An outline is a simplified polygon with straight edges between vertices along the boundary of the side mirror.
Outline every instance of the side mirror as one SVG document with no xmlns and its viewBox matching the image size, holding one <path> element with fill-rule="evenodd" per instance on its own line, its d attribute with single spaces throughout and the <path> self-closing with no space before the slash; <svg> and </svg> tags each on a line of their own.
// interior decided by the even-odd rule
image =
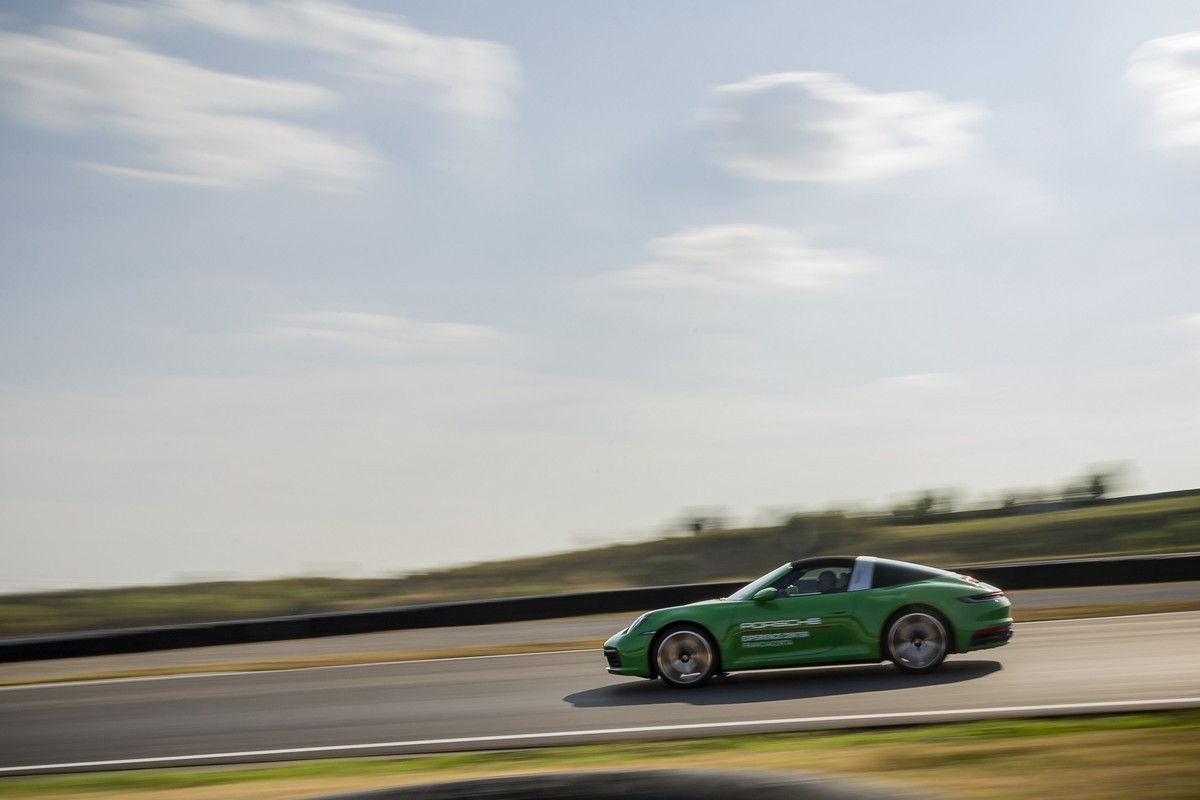
<svg viewBox="0 0 1200 800">
<path fill-rule="evenodd" d="M 777 598 L 778 594 L 778 590 L 774 588 L 769 587 L 760 590 L 753 595 L 753 600 L 757 603 L 763 603 L 771 601 Z"/>
</svg>

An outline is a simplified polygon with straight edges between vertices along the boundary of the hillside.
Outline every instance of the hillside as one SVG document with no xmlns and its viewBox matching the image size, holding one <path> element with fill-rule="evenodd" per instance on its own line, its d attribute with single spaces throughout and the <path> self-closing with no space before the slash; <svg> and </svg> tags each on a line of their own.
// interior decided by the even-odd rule
<svg viewBox="0 0 1200 800">
<path fill-rule="evenodd" d="M 38 635 L 58 632 L 299 614 L 456 600 L 565 592 L 592 589 L 750 579 L 785 561 L 812 555 L 866 553 L 943 566 L 1030 559 L 1200 550 L 1200 495 L 1136 501 L 1114 500 L 1074 509 L 981 518 L 952 514 L 924 524 L 899 524 L 887 517 L 858 517 L 834 513 L 795 516 L 783 526 L 713 531 L 550 556 L 487 563 L 391 579 L 349 580 L 318 578 L 297 578 L 248 582 L 213 582 L 172 586 L 50 592 L 0 597 L 0 636 Z"/>
</svg>

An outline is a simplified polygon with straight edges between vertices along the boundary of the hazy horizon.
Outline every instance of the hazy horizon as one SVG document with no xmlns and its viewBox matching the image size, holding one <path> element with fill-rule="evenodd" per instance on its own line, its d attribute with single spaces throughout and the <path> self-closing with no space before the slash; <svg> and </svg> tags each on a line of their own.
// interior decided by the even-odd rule
<svg viewBox="0 0 1200 800">
<path fill-rule="evenodd" d="M 885 506 L 922 489 L 960 488 L 968 499 L 1018 488 L 1054 488 L 1097 467 L 1127 464 L 1121 494 L 1195 488 L 1200 437 L 1200 22 L 1193 2 L 1031 3 L 576 2 L 125 2 L 16 0 L 0 8 L 0 532 L 0 592 L 170 582 L 182 576 L 275 577 L 325 570 L 351 577 L 405 573 L 650 536 L 688 509 L 713 508 L 745 522 L 782 510 Z"/>
</svg>

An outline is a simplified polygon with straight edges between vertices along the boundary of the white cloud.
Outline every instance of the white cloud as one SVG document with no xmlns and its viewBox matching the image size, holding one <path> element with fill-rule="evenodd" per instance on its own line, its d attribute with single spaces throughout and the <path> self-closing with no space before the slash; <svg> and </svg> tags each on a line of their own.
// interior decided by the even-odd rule
<svg viewBox="0 0 1200 800">
<path fill-rule="evenodd" d="M 825 250 L 811 246 L 802 235 L 789 229 L 756 224 L 720 224 L 686 229 L 679 233 L 654 240 L 648 245 L 650 260 L 615 275 L 619 283 L 644 288 L 681 288 L 723 293 L 742 293 L 774 289 L 813 290 L 828 287 L 873 266 L 874 260 L 862 252 Z"/>
<path fill-rule="evenodd" d="M 365 181 L 373 158 L 365 146 L 268 115 L 326 111 L 336 105 L 336 95 L 319 87 L 292 81 L 259 79 L 214 71 L 148 50 L 121 38 L 56 28 L 43 36 L 0 33 L 0 81 L 9 85 L 13 110 L 31 124 L 60 131 L 103 132 L 133 140 L 142 151 L 143 165 L 98 165 L 132 177 L 188 182 L 235 188 L 273 182 L 291 182 L 316 188 L 339 190 L 353 189 Z"/>
<path fill-rule="evenodd" d="M 1170 318 L 1169 323 L 1171 327 L 1179 331 L 1182 331 L 1189 335 L 1193 333 L 1200 333 L 1200 313 L 1178 315 Z"/>
<path fill-rule="evenodd" d="M 324 0 L 248 3 L 241 0 L 162 0 L 131 11 L 128 7 L 102 3 L 88 4 L 82 8 L 90 18 L 126 28 L 168 24 L 191 26 L 254 42 L 284 44 L 335 57 L 339 71 L 354 77 L 393 85 L 422 87 L 431 92 L 434 104 L 444 111 L 478 118 L 497 118 L 511 113 L 511 94 L 520 82 L 520 67 L 512 49 L 500 44 L 476 39 L 430 35 L 407 24 L 403 19 Z"/>
<path fill-rule="evenodd" d="M 157 52 L 127 38 L 55 27 L 35 34 L 0 33 L 0 90 L 6 90 L 9 110 L 32 125 L 64 132 L 107 135 L 136 149 L 136 156 L 83 165 L 127 178 L 226 188 L 243 188 L 272 183 L 289 183 L 322 190 L 353 191 L 366 183 L 379 160 L 371 146 L 353 136 L 332 133 L 296 117 L 301 114 L 327 121 L 342 103 L 333 90 L 307 82 L 231 74 Z M 351 84 L 375 83 L 418 90 L 422 103 L 458 116 L 487 120 L 511 113 L 511 95 L 519 82 L 519 65 L 510 48 L 492 42 L 427 34 L 394 17 L 321 0 L 256 4 L 232 0 L 165 0 L 136 6 L 84 1 L 74 7 L 86 22 L 131 37 L 140 32 L 170 28 L 200 29 L 249 42 L 258 50 L 269 44 L 293 46 L 327 58 L 320 64 L 352 79 Z"/>
<path fill-rule="evenodd" d="M 1152 105 L 1153 142 L 1162 147 L 1189 147 L 1200 146 L 1200 32 L 1189 32 L 1148 41 L 1136 49 L 1130 59 L 1130 65 L 1125 75 L 1126 81 L 1149 94 Z"/>
<path fill-rule="evenodd" d="M 941 392 L 957 390 L 964 388 L 966 384 L 959 376 L 949 373 L 931 372 L 933 373 L 916 373 L 887 377 L 872 381 L 868 388 L 884 392 L 901 392 L 910 393 Z"/>
<path fill-rule="evenodd" d="M 478 345 L 497 341 L 504 337 L 499 331 L 488 326 L 460 323 L 439 323 L 421 322 L 398 316 L 358 312 L 332 311 L 320 311 L 285 316 L 269 329 L 268 335 L 277 339 L 335 344 L 368 353 L 389 354 L 439 348 Z"/>
<path fill-rule="evenodd" d="M 873 93 L 831 73 L 802 72 L 762 75 L 742 82 L 716 87 L 698 117 L 716 133 L 713 153 L 719 165 L 737 175 L 758 180 L 838 182 L 867 181 L 962 161 L 971 150 L 976 137 L 972 127 L 987 115 L 978 103 L 953 103 L 927 91 Z"/>
</svg>

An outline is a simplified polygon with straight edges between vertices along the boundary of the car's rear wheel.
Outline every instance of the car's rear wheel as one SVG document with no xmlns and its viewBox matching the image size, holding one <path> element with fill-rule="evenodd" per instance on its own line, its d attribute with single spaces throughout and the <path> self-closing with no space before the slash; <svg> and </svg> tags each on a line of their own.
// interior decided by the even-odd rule
<svg viewBox="0 0 1200 800">
<path fill-rule="evenodd" d="M 663 633 L 654 646 L 653 658 L 656 671 L 665 683 L 677 688 L 689 688 L 702 685 L 717 671 L 719 658 L 716 646 L 706 632 L 697 627 L 688 625 L 670 629 Z"/>
<path fill-rule="evenodd" d="M 942 617 L 932 610 L 920 609 L 906 609 L 892 618 L 885 633 L 884 642 L 888 658 L 892 660 L 898 670 L 908 673 L 923 673 L 936 669 L 944 660 L 950 649 L 950 636 L 947 625 Z"/>
</svg>

